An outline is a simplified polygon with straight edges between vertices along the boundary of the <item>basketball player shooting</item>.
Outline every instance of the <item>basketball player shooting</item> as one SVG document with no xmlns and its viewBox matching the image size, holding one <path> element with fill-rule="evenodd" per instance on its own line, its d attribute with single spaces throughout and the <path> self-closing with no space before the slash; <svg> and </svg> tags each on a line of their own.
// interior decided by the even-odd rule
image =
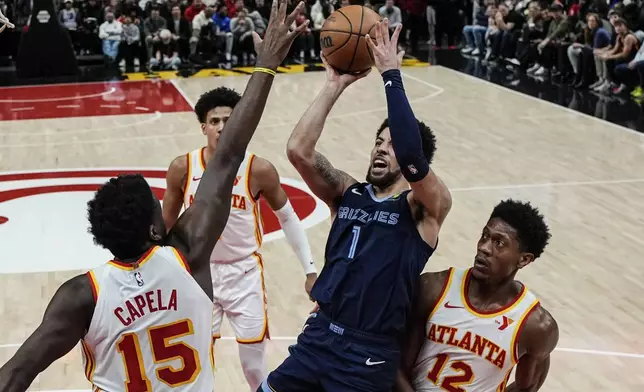
<svg viewBox="0 0 644 392">
<path fill-rule="evenodd" d="M 219 140 L 220 151 L 208 162 L 192 204 L 166 234 L 160 204 L 142 175 L 126 175 L 113 178 L 100 188 L 88 205 L 90 229 L 96 243 L 114 253 L 114 260 L 64 283 L 57 291 L 46 309 L 42 322 L 16 353 L 0 370 L 0 392 L 25 392 L 37 375 L 81 341 L 86 374 L 95 390 L 137 392 L 172 389 L 176 391 L 212 391 L 214 382 L 212 351 L 212 284 L 210 268 L 210 256 L 229 216 L 233 184 L 248 145 L 265 107 L 276 69 L 286 56 L 294 39 L 305 28 L 306 23 L 289 33 L 289 28 L 305 6 L 301 2 L 290 15 L 286 16 L 287 0 L 273 1 L 269 23 L 263 41 L 255 34 L 257 64 L 244 94 L 227 123 L 227 130 Z"/>
<path fill-rule="evenodd" d="M 394 387 L 400 355 L 399 344 L 421 272 L 436 247 L 440 228 L 451 206 L 451 197 L 447 188 L 429 167 L 435 151 L 435 140 L 429 128 L 415 118 L 404 92 L 400 70 L 402 53 L 397 53 L 398 27 L 390 39 L 388 33 L 388 24 L 387 19 L 375 27 L 377 42 L 371 46 L 376 66 L 382 75 L 387 98 L 388 118 L 378 130 L 365 183 L 360 183 L 346 173 L 333 167 L 327 159 L 315 149 L 326 118 L 337 99 L 348 86 L 368 73 L 340 75 L 325 62 L 327 81 L 323 89 L 296 126 L 287 145 L 288 157 L 312 191 L 330 206 L 334 219 L 326 246 L 325 265 L 311 293 L 320 308 L 309 317 L 295 345 L 289 348 L 290 355 L 267 379 L 259 390 L 264 392 L 325 391 L 339 392 L 352 391 L 389 392 Z"/>
<path fill-rule="evenodd" d="M 213 328 L 212 332 L 215 339 L 219 337 L 224 313 L 231 324 L 239 344 L 239 355 L 243 371 L 251 390 L 255 391 L 268 374 L 265 351 L 265 340 L 268 336 L 268 321 L 266 309 L 266 296 L 264 290 L 263 261 L 259 251 L 263 236 L 259 207 L 259 196 L 263 196 L 276 215 L 288 241 L 299 260 L 306 274 L 305 289 L 308 296 L 317 276 L 306 234 L 293 208 L 280 184 L 279 174 L 270 162 L 247 151 L 234 180 L 231 210 L 227 224 L 210 257 L 214 306 Z M 166 227 L 171 228 L 176 221 L 182 206 L 189 207 L 192 203 L 203 175 L 204 162 L 208 162 L 216 152 L 221 132 L 229 132 L 225 125 L 242 97 L 235 91 L 222 86 L 202 95 L 194 108 L 203 133 L 207 138 L 207 145 L 174 159 L 168 170 L 166 191 L 163 201 L 163 214 Z"/>
<path fill-rule="evenodd" d="M 535 392 L 543 385 L 548 373 L 551 354 L 558 342 L 558 328 L 554 319 L 525 285 L 515 279 L 517 272 L 531 263 L 541 255 L 550 237 L 549 230 L 541 214 L 528 203 L 506 200 L 495 207 L 479 239 L 473 267 L 466 270 L 451 268 L 445 271 L 422 274 L 419 292 L 410 319 L 396 391 L 400 392 L 423 391 L 484 391 Z M 511 370 L 517 365 L 514 384 L 507 385 Z"/>
</svg>

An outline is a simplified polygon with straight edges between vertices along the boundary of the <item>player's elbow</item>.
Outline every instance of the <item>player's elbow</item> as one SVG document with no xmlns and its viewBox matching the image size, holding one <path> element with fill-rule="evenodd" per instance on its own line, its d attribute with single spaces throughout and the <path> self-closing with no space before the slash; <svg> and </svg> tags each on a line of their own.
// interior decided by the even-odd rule
<svg viewBox="0 0 644 392">
<path fill-rule="evenodd" d="M 290 163 L 297 169 L 306 165 L 311 164 L 313 156 L 314 155 L 309 152 L 301 145 L 295 142 L 289 141 L 287 148 L 287 157 Z"/>
</svg>

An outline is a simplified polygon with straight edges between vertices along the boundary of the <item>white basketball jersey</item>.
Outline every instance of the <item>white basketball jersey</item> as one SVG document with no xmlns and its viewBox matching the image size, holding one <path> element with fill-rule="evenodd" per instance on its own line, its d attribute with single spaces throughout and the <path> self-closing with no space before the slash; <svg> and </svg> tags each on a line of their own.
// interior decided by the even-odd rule
<svg viewBox="0 0 644 392">
<path fill-rule="evenodd" d="M 428 319 L 426 326 L 426 339 L 422 347 L 413 370 L 413 382 L 415 391 L 438 391 L 501 392 L 505 391 L 510 372 L 517 362 L 517 350 L 518 336 L 527 315 L 540 304 L 535 296 L 524 286 L 521 292 L 511 304 L 500 310 L 488 313 L 480 313 L 473 308 L 466 296 L 470 270 L 451 269 L 441 295 Z"/>
<path fill-rule="evenodd" d="M 230 215 L 225 228 L 211 255 L 211 262 L 232 262 L 247 259 L 259 250 L 262 242 L 263 230 L 259 208 L 259 201 L 254 198 L 250 186 L 250 171 L 255 155 L 247 152 L 240 166 L 233 186 Z M 206 147 L 187 153 L 188 163 L 187 181 L 184 191 L 184 206 L 186 210 L 191 204 L 206 166 L 204 156 Z"/>
<path fill-rule="evenodd" d="M 93 391 L 103 391 L 148 392 L 166 390 L 185 391 L 212 391 L 214 386 L 214 363 L 212 347 L 212 302 L 190 274 L 188 266 L 176 249 L 169 247 L 154 247 L 135 264 L 129 264 L 112 261 L 88 272 L 96 301 L 96 305 L 89 329 L 81 344 L 86 376 L 93 385 Z"/>
</svg>

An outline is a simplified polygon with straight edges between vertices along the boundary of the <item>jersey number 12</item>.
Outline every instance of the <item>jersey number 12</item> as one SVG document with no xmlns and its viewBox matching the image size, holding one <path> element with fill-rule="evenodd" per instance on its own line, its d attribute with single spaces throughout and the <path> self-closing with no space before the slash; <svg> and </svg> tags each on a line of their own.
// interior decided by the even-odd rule
<svg viewBox="0 0 644 392">
<path fill-rule="evenodd" d="M 198 352 L 188 344 L 180 342 L 170 344 L 170 341 L 194 333 L 191 320 L 185 319 L 159 326 L 151 327 L 147 331 L 153 358 L 155 365 L 178 359 L 181 361 L 182 367 L 178 369 L 171 366 L 158 367 L 155 372 L 158 380 L 171 387 L 176 387 L 194 382 L 201 369 Z M 145 372 L 145 367 L 138 337 L 136 333 L 128 333 L 121 336 L 117 343 L 117 350 L 122 357 L 126 371 L 125 392 L 152 392 L 152 386 Z"/>
</svg>

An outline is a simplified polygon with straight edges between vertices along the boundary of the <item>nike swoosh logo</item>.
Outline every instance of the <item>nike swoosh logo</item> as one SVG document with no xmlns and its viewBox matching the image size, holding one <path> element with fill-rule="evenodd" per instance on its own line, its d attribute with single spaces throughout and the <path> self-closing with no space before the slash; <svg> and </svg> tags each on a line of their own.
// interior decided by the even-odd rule
<svg viewBox="0 0 644 392">
<path fill-rule="evenodd" d="M 392 85 L 392 81 L 388 81 L 383 85 L 386 87 L 390 87 Z"/>
<path fill-rule="evenodd" d="M 194 181 L 198 181 L 202 178 L 201 177 L 197 177 L 193 176 L 192 180 Z"/>
<path fill-rule="evenodd" d="M 368 366 L 372 366 L 382 364 L 386 362 L 387 361 L 377 361 L 373 362 L 372 363 L 371 358 L 368 358 L 365 363 Z"/>
<path fill-rule="evenodd" d="M 449 305 L 449 301 L 447 302 L 446 302 L 444 306 L 446 307 L 444 308 L 453 309 L 461 309 L 465 308 L 461 306 L 457 306 Z"/>
<path fill-rule="evenodd" d="M 351 192 L 357 195 L 361 195 L 359 196 L 363 195 L 359 192 L 358 191 L 358 190 L 354 188 L 350 191 L 353 191 Z"/>
</svg>

